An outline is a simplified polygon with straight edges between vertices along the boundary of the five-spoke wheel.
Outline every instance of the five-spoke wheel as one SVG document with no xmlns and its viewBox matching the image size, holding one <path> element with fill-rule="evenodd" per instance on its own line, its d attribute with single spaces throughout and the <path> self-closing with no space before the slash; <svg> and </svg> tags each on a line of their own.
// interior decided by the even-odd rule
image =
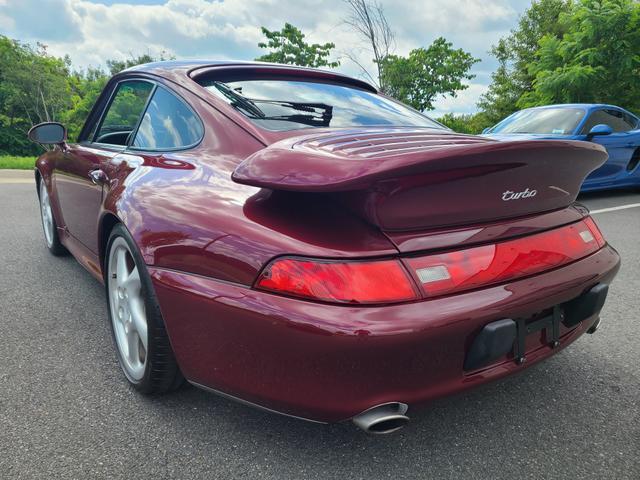
<svg viewBox="0 0 640 480">
<path fill-rule="evenodd" d="M 143 377 L 147 358 L 148 344 L 148 327 L 139 271 L 135 264 L 128 246 L 123 237 L 117 237 L 110 248 L 108 265 L 109 299 L 116 342 L 127 374 L 134 380 L 139 380 Z"/>
<path fill-rule="evenodd" d="M 132 237 L 123 225 L 119 224 L 112 229 L 108 242 L 105 260 L 105 282 L 111 325 L 119 360 L 126 377 L 133 386 L 146 393 L 160 393 L 175 389 L 183 383 L 183 379 L 172 351 L 161 314 L 146 267 Z"/>
<path fill-rule="evenodd" d="M 39 193 L 40 211 L 46 246 L 52 254 L 59 256 L 67 253 L 67 251 L 60 241 L 57 230 L 57 224 L 54 217 L 49 194 L 44 179 L 40 179 L 39 184 Z"/>
</svg>

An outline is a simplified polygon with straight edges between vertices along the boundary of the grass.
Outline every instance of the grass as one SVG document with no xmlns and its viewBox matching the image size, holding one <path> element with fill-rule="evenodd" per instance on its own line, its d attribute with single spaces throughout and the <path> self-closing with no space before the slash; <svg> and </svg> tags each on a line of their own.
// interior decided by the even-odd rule
<svg viewBox="0 0 640 480">
<path fill-rule="evenodd" d="M 35 164 L 35 157 L 10 156 L 8 155 L 0 155 L 0 169 L 13 169 L 30 170 L 34 168 Z"/>
</svg>

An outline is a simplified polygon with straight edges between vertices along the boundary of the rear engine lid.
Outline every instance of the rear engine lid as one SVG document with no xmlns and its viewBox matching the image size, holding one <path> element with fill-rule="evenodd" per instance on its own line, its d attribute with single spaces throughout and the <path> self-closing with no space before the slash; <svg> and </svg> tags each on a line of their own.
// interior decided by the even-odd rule
<svg viewBox="0 0 640 480">
<path fill-rule="evenodd" d="M 547 140 L 500 142 L 481 137 L 463 135 L 432 129 L 398 128 L 367 128 L 332 132 L 291 138 L 277 142 L 245 159 L 234 171 L 232 177 L 236 182 L 265 188 L 295 192 L 315 192 L 329 195 L 345 205 L 371 223 L 387 231 L 400 231 L 475 224 L 503 219 L 520 217 L 564 208 L 573 203 L 586 176 L 606 161 L 607 155 L 603 148 L 593 143 L 561 140 Z"/>
</svg>

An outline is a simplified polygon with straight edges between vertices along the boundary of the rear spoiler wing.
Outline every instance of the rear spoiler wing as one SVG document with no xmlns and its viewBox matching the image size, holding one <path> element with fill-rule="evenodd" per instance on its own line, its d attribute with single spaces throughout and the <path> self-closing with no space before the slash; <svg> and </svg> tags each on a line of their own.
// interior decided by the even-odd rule
<svg viewBox="0 0 640 480">
<path fill-rule="evenodd" d="M 459 224 L 519 216 L 563 208 L 573 203 L 586 176 L 607 160 L 607 153 L 602 147 L 592 143 L 575 141 L 537 140 L 499 142 L 485 138 L 444 133 L 426 133 L 412 130 L 381 133 L 365 131 L 289 139 L 274 144 L 249 156 L 233 171 L 232 178 L 237 183 L 277 190 L 334 194 L 371 223 L 387 229 L 409 229 Z"/>
</svg>

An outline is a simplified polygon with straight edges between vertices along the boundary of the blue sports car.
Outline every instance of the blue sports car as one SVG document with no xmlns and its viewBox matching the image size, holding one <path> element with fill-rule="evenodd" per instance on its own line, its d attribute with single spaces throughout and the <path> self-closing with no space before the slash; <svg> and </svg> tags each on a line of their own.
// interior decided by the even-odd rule
<svg viewBox="0 0 640 480">
<path fill-rule="evenodd" d="M 622 108 L 603 104 L 564 104 L 531 108 L 519 111 L 506 118 L 496 125 L 484 131 L 483 134 L 500 140 L 531 138 L 542 139 L 566 139 L 590 141 L 603 145 L 607 149 L 609 157 L 606 163 L 588 176 L 583 185 L 581 192 L 626 187 L 640 187 L 640 119 Z"/>
</svg>

